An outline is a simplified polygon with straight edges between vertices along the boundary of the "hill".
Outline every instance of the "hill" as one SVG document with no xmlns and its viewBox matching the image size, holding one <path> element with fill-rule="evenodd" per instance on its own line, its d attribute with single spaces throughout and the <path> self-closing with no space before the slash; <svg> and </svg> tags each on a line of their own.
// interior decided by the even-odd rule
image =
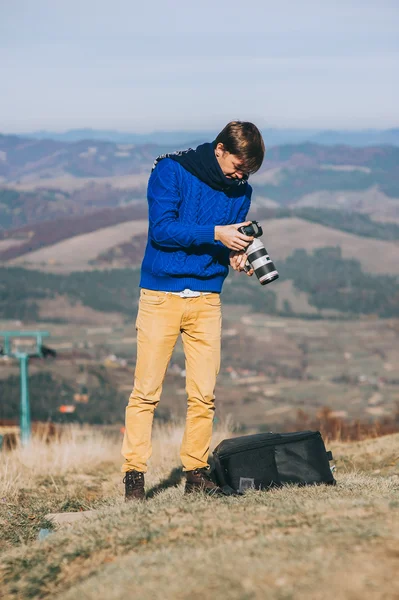
<svg viewBox="0 0 399 600">
<path fill-rule="evenodd" d="M 145 206 L 120 210 L 115 213 L 103 213 L 98 220 L 98 229 L 90 231 L 96 221 L 87 216 L 79 225 L 79 220 L 60 222 L 59 229 L 50 223 L 34 229 L 37 233 L 22 245 L 17 244 L 19 236 L 30 230 L 26 228 L 14 238 L 11 233 L 0 244 L 0 259 L 10 264 L 26 265 L 54 272 L 66 272 L 91 267 L 92 261 L 100 264 L 118 267 L 126 265 L 125 255 L 130 256 L 133 265 L 140 264 L 144 245 L 144 239 L 138 247 L 134 241 L 129 241 L 135 235 L 146 233 L 147 226 L 145 220 L 130 221 L 124 222 L 124 215 L 145 213 Z M 302 248 L 308 251 L 327 246 L 341 246 L 343 257 L 357 259 L 365 271 L 378 274 L 399 274 L 399 246 L 396 241 L 388 241 L 365 237 L 295 217 L 268 219 L 263 223 L 264 229 L 263 241 L 276 263 L 283 261 L 297 248 Z M 101 226 L 108 218 L 118 224 L 105 227 Z M 133 244 L 133 250 L 129 253 L 129 248 L 120 249 L 123 243 Z M 71 229 L 76 225 L 78 235 L 71 235 Z M 2 249 L 2 243 L 8 244 L 13 240 L 14 244 Z M 57 236 L 61 241 L 57 243 L 51 243 Z M 28 251 L 32 245 L 38 250 Z M 110 252 L 108 259 L 103 255 Z M 83 234 L 85 229 L 91 233 Z"/>
<path fill-rule="evenodd" d="M 326 246 L 339 246 L 342 250 L 342 256 L 347 259 L 352 258 L 358 260 L 365 272 L 399 274 L 398 265 L 399 247 L 396 243 L 373 239 L 351 234 L 316 223 L 312 223 L 296 217 L 269 220 L 264 228 L 263 240 L 272 257 L 277 261 L 286 259 L 295 248 L 302 248 L 309 251 Z"/>
<path fill-rule="evenodd" d="M 118 144 L 96 140 L 84 140 L 70 143 L 53 140 L 24 139 L 17 136 L 0 135 L 0 176 L 4 182 L 18 182 L 38 180 L 45 178 L 58 178 L 65 175 L 77 177 L 103 177 L 132 175 L 148 171 L 156 156 L 165 152 L 171 152 L 177 149 L 173 145 L 157 144 Z M 364 177 L 368 174 L 367 169 L 377 169 L 384 172 L 393 170 L 399 163 L 399 148 L 392 146 L 381 146 L 358 148 L 343 145 L 333 146 L 325 146 L 309 143 L 291 144 L 271 147 L 267 151 L 267 168 L 282 167 L 297 167 L 309 169 L 322 166 L 348 166 L 361 167 Z M 329 176 L 329 168 L 325 176 Z"/>
<path fill-rule="evenodd" d="M 56 187 L 36 188 L 28 191 L 13 187 L 0 188 L 0 240 L 8 237 L 7 231 L 17 230 L 15 234 L 29 232 L 31 227 L 41 223 L 64 220 L 73 217 L 84 217 L 89 214 L 96 223 L 97 216 L 93 218 L 93 213 L 109 208 L 121 208 L 140 202 L 145 205 L 144 201 L 146 183 L 142 183 L 140 177 L 136 185 L 130 176 L 128 189 L 119 185 L 119 179 L 117 185 L 113 186 L 106 181 L 96 180 L 87 181 L 80 187 L 69 189 L 67 184 L 66 189 L 62 188 L 63 181 L 57 183 Z M 108 224 L 112 224 L 113 218 L 109 212 L 110 218 Z M 78 227 L 78 218 L 74 223 Z M 145 207 L 141 207 L 142 215 Z M 51 224 L 48 229 L 53 229 Z"/>
<path fill-rule="evenodd" d="M 47 444 L 38 440 L 28 449 L 19 449 L 0 457 L 0 492 L 3 499 L 0 508 L 3 530 L 0 577 L 4 600 L 55 597 L 70 600 L 80 597 L 90 600 L 117 599 L 135 594 L 144 600 L 156 598 L 174 599 L 221 597 L 236 599 L 324 598 L 328 600 L 362 598 L 377 600 L 396 598 L 399 592 L 396 574 L 399 534 L 398 495 L 397 435 L 353 443 L 330 442 L 337 467 L 337 486 L 305 488 L 289 487 L 264 492 L 250 491 L 240 498 L 184 497 L 178 450 L 183 429 L 174 426 L 155 429 L 154 453 L 147 479 L 148 502 L 124 505 L 120 472 L 120 435 L 91 430 L 72 430 L 58 441 Z M 72 525 L 57 525 L 45 517 L 49 513 L 58 513 L 58 522 L 75 519 Z M 214 444 L 232 433 L 220 427 L 214 434 Z M 36 540 L 40 531 L 50 533 L 45 539 Z"/>
<path fill-rule="evenodd" d="M 0 232 L 0 261 L 7 261 L 42 248 L 53 245 L 59 242 L 126 222 L 145 219 L 147 215 L 147 208 L 145 203 L 133 203 L 125 207 L 119 207 L 114 209 L 90 210 L 85 214 L 73 217 L 55 218 L 50 221 L 44 221 L 4 232 Z"/>
<path fill-rule="evenodd" d="M 34 266 L 49 266 L 51 270 L 56 269 L 63 272 L 69 272 L 77 270 L 87 269 L 92 261 L 98 259 L 100 255 L 110 250 L 119 244 L 130 241 L 135 236 L 145 234 L 148 228 L 148 222 L 144 219 L 124 221 L 112 226 L 100 228 L 88 233 L 70 236 L 55 244 L 45 244 L 45 247 L 31 252 L 24 253 L 21 257 L 10 260 L 8 264 L 28 264 Z M 131 266 L 138 265 L 144 252 L 144 243 L 139 248 L 140 253 L 136 260 L 132 260 Z M 14 253 L 18 249 L 14 247 L 1 253 L 0 258 Z"/>
<path fill-rule="evenodd" d="M 72 143 L 68 143 L 51 140 L 30 140 L 14 136 L 0 135 L 0 150 L 1 154 L 0 169 L 0 175 L 4 182 L 11 181 L 39 179 L 49 177 L 54 178 L 67 174 L 77 177 L 103 177 L 117 175 L 139 174 L 143 169 L 148 170 L 156 155 L 169 150 L 161 145 L 146 144 L 137 146 L 133 144 L 117 144 L 109 142 L 85 140 Z"/>
<path fill-rule="evenodd" d="M 349 216 L 353 213 L 367 214 L 374 221 L 388 221 L 399 223 L 399 203 L 398 198 L 391 198 L 385 194 L 376 186 L 367 190 L 351 191 L 340 190 L 338 191 L 326 191 L 321 190 L 305 195 L 294 204 L 295 208 L 310 207 L 323 210 L 330 209 L 336 210 L 344 214 Z"/>
<path fill-rule="evenodd" d="M 116 208 L 145 199 L 147 181 L 154 158 L 165 151 L 173 151 L 176 147 L 159 144 L 123 144 L 93 140 L 66 142 L 44 139 L 39 140 L 0 135 L 0 231 L 12 230 L 45 221 L 88 214 L 106 208 Z M 316 208 L 337 208 L 362 212 L 380 220 L 399 219 L 399 148 L 392 146 L 351 147 L 343 145 L 326 146 L 308 142 L 268 147 L 264 164 L 260 172 L 250 178 L 254 189 L 253 204 L 255 209 L 263 207 L 291 207 L 312 206 Z"/>
</svg>

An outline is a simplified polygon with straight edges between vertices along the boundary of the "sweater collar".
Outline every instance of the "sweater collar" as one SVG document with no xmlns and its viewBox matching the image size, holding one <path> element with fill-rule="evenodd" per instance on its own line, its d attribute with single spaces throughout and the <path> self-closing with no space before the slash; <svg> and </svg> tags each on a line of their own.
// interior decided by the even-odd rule
<svg viewBox="0 0 399 600">
<path fill-rule="evenodd" d="M 152 171 L 160 161 L 165 158 L 169 158 L 177 162 L 186 170 L 211 187 L 216 190 L 225 192 L 229 196 L 240 196 L 245 194 L 247 187 L 247 178 L 239 179 L 228 178 L 224 174 L 219 164 L 215 155 L 215 142 L 200 144 L 196 149 L 189 148 L 189 149 L 161 155 L 155 160 Z"/>
</svg>

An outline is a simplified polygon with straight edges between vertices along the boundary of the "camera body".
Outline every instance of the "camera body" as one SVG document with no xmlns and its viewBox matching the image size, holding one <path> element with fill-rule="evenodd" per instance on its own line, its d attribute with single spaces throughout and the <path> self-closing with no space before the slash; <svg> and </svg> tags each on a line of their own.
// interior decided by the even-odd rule
<svg viewBox="0 0 399 600">
<path fill-rule="evenodd" d="M 238 230 L 245 235 L 254 237 L 255 239 L 250 243 L 245 251 L 248 257 L 245 270 L 247 271 L 251 268 L 253 268 L 256 275 L 262 286 L 273 281 L 279 277 L 278 272 L 267 251 L 263 244 L 259 239 L 263 234 L 262 226 L 256 221 L 252 221 L 250 225 L 240 227 Z"/>
<path fill-rule="evenodd" d="M 259 223 L 256 221 L 252 221 L 250 225 L 243 226 L 238 229 L 239 231 L 245 235 L 250 236 L 257 238 L 262 236 L 263 234 L 263 230 Z"/>
</svg>

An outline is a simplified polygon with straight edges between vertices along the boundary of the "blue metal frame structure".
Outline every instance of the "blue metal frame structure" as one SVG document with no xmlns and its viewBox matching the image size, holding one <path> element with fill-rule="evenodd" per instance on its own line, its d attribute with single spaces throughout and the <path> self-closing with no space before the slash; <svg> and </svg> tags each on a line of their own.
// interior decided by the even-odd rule
<svg viewBox="0 0 399 600">
<path fill-rule="evenodd" d="M 43 347 L 43 338 L 50 336 L 48 331 L 0 331 L 0 337 L 4 337 L 4 345 L 1 354 L 18 359 L 20 364 L 21 397 L 20 412 L 20 420 L 21 444 L 25 446 L 29 444 L 31 433 L 30 400 L 29 397 L 29 379 L 28 369 L 30 357 L 37 357 L 44 358 Z M 20 351 L 18 348 L 12 349 L 12 338 L 36 338 L 36 347 L 32 352 Z"/>
</svg>

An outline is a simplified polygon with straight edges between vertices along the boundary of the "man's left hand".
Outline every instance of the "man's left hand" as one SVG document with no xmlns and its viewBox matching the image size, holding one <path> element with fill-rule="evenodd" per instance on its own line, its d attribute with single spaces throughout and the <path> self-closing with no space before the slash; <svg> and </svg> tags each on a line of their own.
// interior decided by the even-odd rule
<svg viewBox="0 0 399 600">
<path fill-rule="evenodd" d="M 239 271 L 243 271 L 247 260 L 247 254 L 243 251 L 231 251 L 229 257 L 231 266 L 234 270 Z M 247 276 L 252 276 L 254 272 L 252 268 L 248 271 L 246 271 Z"/>
</svg>

